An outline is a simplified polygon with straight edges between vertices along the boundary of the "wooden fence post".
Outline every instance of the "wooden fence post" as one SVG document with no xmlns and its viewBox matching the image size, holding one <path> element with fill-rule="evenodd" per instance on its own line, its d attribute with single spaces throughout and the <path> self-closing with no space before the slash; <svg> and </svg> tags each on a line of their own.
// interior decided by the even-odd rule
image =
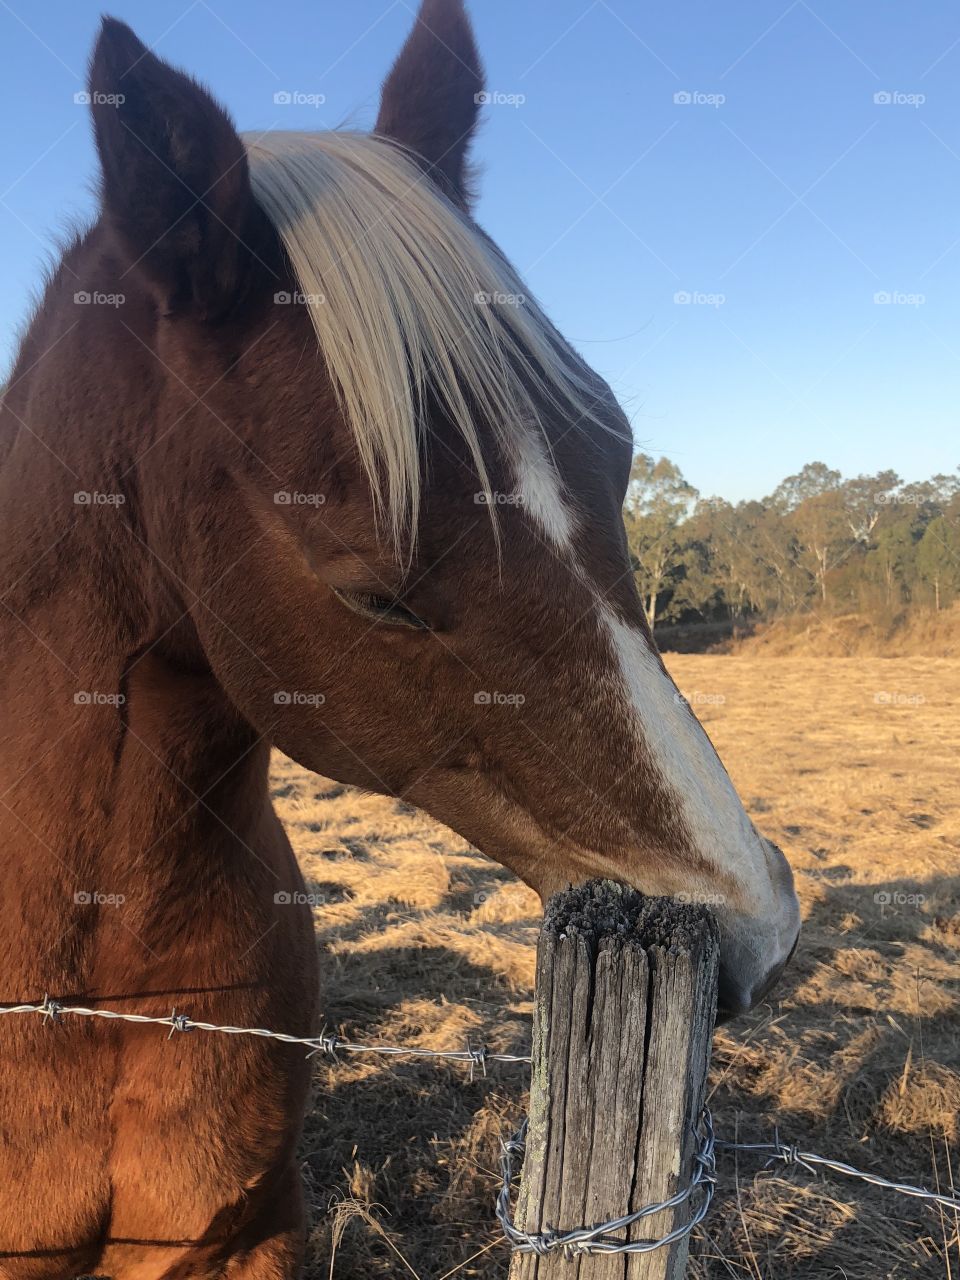
<svg viewBox="0 0 960 1280">
<path fill-rule="evenodd" d="M 719 942 L 716 923 L 704 908 L 645 896 L 610 881 L 595 881 L 556 895 L 548 904 L 538 948 L 530 1116 L 515 1225 L 532 1232 L 597 1225 L 669 1197 L 690 1179 L 696 1145 L 694 1130 L 702 1109 L 715 1013 Z M 544 1255 L 515 1253 L 509 1280 L 679 1280 L 685 1274 L 687 1238 L 647 1254 L 609 1254 L 566 1258 L 560 1251 Z M 688 1219 L 690 1204 L 644 1218 L 621 1233 L 630 1240 L 656 1239 Z"/>
</svg>

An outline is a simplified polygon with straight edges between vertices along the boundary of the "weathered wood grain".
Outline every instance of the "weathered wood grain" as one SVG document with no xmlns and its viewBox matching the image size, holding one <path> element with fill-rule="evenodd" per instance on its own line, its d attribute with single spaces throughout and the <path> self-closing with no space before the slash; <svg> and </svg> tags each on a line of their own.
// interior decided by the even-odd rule
<svg viewBox="0 0 960 1280">
<path fill-rule="evenodd" d="M 560 893 L 548 904 L 538 951 L 530 1119 L 516 1221 L 526 1231 L 562 1230 L 606 1221 L 671 1196 L 691 1175 L 695 1123 L 702 1107 L 715 1011 L 718 955 L 717 925 L 703 908 L 645 896 L 605 880 Z M 509 1280 L 680 1280 L 686 1267 L 687 1240 L 648 1254 L 579 1256 L 514 1254 Z M 626 1238 L 640 1240 L 660 1236 L 687 1219 L 687 1205 L 651 1216 L 627 1229 Z"/>
</svg>

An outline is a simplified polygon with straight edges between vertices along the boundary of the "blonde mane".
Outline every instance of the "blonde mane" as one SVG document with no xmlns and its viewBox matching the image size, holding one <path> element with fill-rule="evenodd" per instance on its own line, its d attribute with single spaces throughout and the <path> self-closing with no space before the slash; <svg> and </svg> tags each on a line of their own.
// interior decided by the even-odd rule
<svg viewBox="0 0 960 1280">
<path fill-rule="evenodd" d="M 465 442 L 483 490 L 490 492 L 479 427 L 493 431 L 496 444 L 512 455 L 511 441 L 539 421 L 543 405 L 570 423 L 596 418 L 597 391 L 578 368 L 578 362 L 495 247 L 432 185 L 412 158 L 385 138 L 350 132 L 299 133 L 276 132 L 245 139 L 254 194 L 281 237 L 309 311 L 325 361 L 372 488 L 379 516 L 385 516 L 395 542 L 415 528 L 421 493 L 422 447 L 431 397 Z"/>
</svg>

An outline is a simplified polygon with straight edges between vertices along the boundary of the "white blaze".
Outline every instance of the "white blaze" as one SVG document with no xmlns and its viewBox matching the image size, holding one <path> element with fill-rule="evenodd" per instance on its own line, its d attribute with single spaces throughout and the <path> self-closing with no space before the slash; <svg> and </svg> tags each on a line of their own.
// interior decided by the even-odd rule
<svg viewBox="0 0 960 1280">
<path fill-rule="evenodd" d="M 635 741 L 644 743 L 651 763 L 671 793 L 676 809 L 690 836 L 693 850 L 711 865 L 737 878 L 746 888 L 765 867 L 764 849 L 710 740 L 662 668 L 642 631 L 620 620 L 591 585 L 589 576 L 573 557 L 577 521 L 540 431 L 534 426 L 517 432 L 512 448 L 517 498 L 523 512 L 570 561 L 571 570 L 582 583 L 594 592 L 597 619 L 611 646 L 621 709 L 628 718 Z"/>
<path fill-rule="evenodd" d="M 720 883 L 734 886 L 733 895 L 714 904 L 720 925 L 731 1007 L 748 1007 L 776 965 L 786 960 L 796 940 L 800 919 L 788 865 L 776 848 L 763 841 L 752 824 L 708 736 L 664 670 L 644 632 L 620 619 L 591 581 L 574 552 L 578 519 L 540 434 L 518 431 L 513 457 L 518 500 L 526 516 L 546 535 L 575 576 L 593 595 L 593 618 L 609 645 L 613 668 L 594 673 L 598 686 L 612 694 L 610 712 L 624 717 L 639 760 L 642 749 L 647 766 L 655 770 L 690 838 L 691 851 L 704 864 L 699 874 L 679 865 L 643 865 L 643 890 L 668 894 L 690 890 L 713 894 Z"/>
<path fill-rule="evenodd" d="M 513 463 L 518 502 L 523 512 L 529 515 L 542 531 L 559 550 L 572 551 L 576 522 L 569 505 L 564 496 L 560 477 L 548 453 L 545 442 L 539 428 L 530 426 L 518 431 L 510 446 L 513 456 Z"/>
<path fill-rule="evenodd" d="M 672 792 L 679 813 L 691 837 L 693 850 L 717 867 L 744 881 L 766 862 L 761 843 L 726 772 L 706 734 L 662 668 L 642 632 L 619 619 L 608 606 L 600 604 L 601 619 L 616 658 L 626 705 L 638 736 L 643 738 L 654 766 Z"/>
</svg>

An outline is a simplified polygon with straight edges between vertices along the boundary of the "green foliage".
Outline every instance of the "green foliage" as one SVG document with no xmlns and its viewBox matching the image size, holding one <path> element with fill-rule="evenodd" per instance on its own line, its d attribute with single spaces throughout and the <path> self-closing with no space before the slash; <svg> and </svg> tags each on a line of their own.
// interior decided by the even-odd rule
<svg viewBox="0 0 960 1280">
<path fill-rule="evenodd" d="M 951 516 L 945 514 L 934 517 L 927 525 L 922 536 L 916 545 L 915 562 L 918 575 L 931 590 L 936 608 L 949 604 L 960 596 L 960 522 L 955 514 Z"/>
<path fill-rule="evenodd" d="M 701 498 L 672 461 L 640 453 L 634 461 L 624 507 L 624 521 L 637 584 L 649 622 L 734 619 L 806 610 L 857 611 L 889 614 L 905 608 L 943 608 L 960 598 L 960 475 L 937 475 L 926 481 L 906 483 L 891 469 L 847 479 L 821 462 L 812 462 L 782 482 L 768 499 L 733 504 L 720 498 Z"/>
<path fill-rule="evenodd" d="M 684 559 L 680 530 L 697 496 L 696 491 L 686 482 L 677 466 L 664 457 L 656 461 L 649 455 L 640 452 L 634 459 L 624 505 L 624 520 L 638 586 L 651 628 L 656 621 L 658 601 L 665 592 L 673 593 L 682 575 Z"/>
</svg>

